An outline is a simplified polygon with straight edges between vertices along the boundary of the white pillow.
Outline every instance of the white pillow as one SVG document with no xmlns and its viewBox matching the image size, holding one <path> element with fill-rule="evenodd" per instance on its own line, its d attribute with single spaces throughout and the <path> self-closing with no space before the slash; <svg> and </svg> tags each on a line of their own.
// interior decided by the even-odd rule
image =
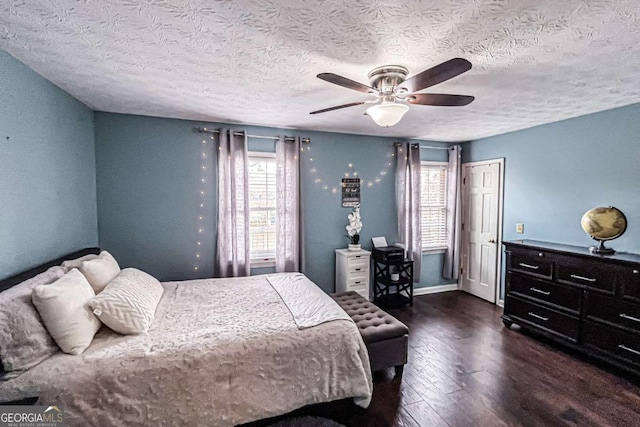
<svg viewBox="0 0 640 427">
<path fill-rule="evenodd" d="M 65 269 L 65 272 L 69 272 L 71 269 L 75 268 L 79 269 L 81 266 L 83 261 L 87 261 L 90 260 L 95 259 L 99 256 L 96 254 L 89 254 L 78 258 L 64 261 L 61 265 L 61 267 Z"/>
<path fill-rule="evenodd" d="M 106 251 L 102 251 L 99 256 L 93 259 L 83 261 L 79 269 L 82 274 L 84 275 L 96 294 L 100 293 L 108 283 L 120 273 L 120 268 L 117 262 L 110 253 Z"/>
<path fill-rule="evenodd" d="M 137 334 L 147 332 L 153 320 L 156 308 L 163 294 L 164 289 L 158 280 L 146 273 L 134 268 L 126 268 L 106 286 L 102 292 L 90 301 L 94 314 L 107 326 L 113 330 L 122 334 Z"/>
<path fill-rule="evenodd" d="M 94 336 L 101 326 L 100 322 L 93 314 L 88 302 L 96 295 L 94 291 L 84 276 L 75 268 L 50 285 L 40 285 L 34 288 L 32 300 L 39 313 L 46 328 L 60 348 L 66 353 L 77 355 L 82 353 L 91 343 Z"/>
</svg>

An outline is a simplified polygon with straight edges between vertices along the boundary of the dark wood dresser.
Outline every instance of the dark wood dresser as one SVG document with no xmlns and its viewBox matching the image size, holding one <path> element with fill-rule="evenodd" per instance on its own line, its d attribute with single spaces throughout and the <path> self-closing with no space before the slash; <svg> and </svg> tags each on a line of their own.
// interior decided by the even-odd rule
<svg viewBox="0 0 640 427">
<path fill-rule="evenodd" d="M 508 328 L 514 323 L 566 344 L 575 349 L 634 373 L 640 376 L 640 255 L 621 253 L 606 256 L 591 254 L 588 248 L 530 240 L 504 242 L 506 254 L 506 289 L 503 321 Z"/>
</svg>

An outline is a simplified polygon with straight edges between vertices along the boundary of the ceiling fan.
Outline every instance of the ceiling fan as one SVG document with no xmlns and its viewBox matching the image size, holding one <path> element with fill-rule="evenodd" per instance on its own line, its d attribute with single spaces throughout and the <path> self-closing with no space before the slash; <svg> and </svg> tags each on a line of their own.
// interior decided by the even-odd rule
<svg viewBox="0 0 640 427">
<path fill-rule="evenodd" d="M 369 72 L 370 86 L 365 85 L 341 76 L 331 73 L 320 73 L 317 77 L 328 82 L 354 90 L 374 95 L 375 99 L 336 106 L 311 112 L 310 114 L 317 114 L 344 108 L 365 104 L 376 104 L 366 109 L 366 114 L 370 116 L 375 123 L 384 127 L 392 126 L 398 123 L 409 108 L 407 104 L 441 106 L 466 106 L 474 100 L 474 96 L 422 93 L 414 93 L 421 90 L 446 81 L 471 69 L 473 64 L 463 58 L 454 58 L 406 79 L 408 71 L 404 66 L 390 65 L 378 67 Z"/>
</svg>

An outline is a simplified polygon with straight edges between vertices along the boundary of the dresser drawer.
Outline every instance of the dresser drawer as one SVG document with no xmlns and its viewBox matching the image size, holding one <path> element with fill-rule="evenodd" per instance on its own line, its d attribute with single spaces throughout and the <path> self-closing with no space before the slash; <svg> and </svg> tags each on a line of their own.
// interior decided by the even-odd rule
<svg viewBox="0 0 640 427">
<path fill-rule="evenodd" d="M 640 265 L 634 268 L 630 267 L 625 267 L 624 270 L 620 276 L 621 288 L 621 294 L 624 299 L 638 303 L 640 303 Z"/>
<path fill-rule="evenodd" d="M 624 332 L 615 328 L 588 321 L 584 324 L 583 341 L 585 345 L 599 349 L 640 366 L 640 335 Z"/>
<path fill-rule="evenodd" d="M 575 288 L 571 288 L 545 281 L 540 280 L 516 273 L 508 273 L 509 288 L 509 292 L 515 294 L 532 298 L 562 307 L 573 311 L 578 312 L 580 308 L 581 297 L 583 292 L 579 289 Z"/>
<path fill-rule="evenodd" d="M 591 262 L 578 265 L 572 264 L 558 263 L 557 268 L 557 281 L 561 283 L 572 284 L 598 290 L 611 294 L 615 294 L 615 290 L 617 273 L 617 269 L 598 263 Z"/>
<path fill-rule="evenodd" d="M 593 294 L 587 295 L 586 316 L 589 318 L 595 318 L 640 332 L 640 305 L 627 302 L 614 298 Z"/>
<path fill-rule="evenodd" d="M 537 304 L 523 300 L 513 296 L 507 296 L 504 313 L 514 319 L 516 323 L 521 319 L 525 324 L 536 325 L 548 331 L 558 334 L 575 342 L 578 340 L 579 321 L 577 318 Z"/>
<path fill-rule="evenodd" d="M 509 257 L 508 268 L 511 270 L 526 273 L 535 276 L 548 279 L 552 279 L 553 262 L 547 259 L 546 254 L 539 252 L 524 253 L 512 252 Z"/>
</svg>

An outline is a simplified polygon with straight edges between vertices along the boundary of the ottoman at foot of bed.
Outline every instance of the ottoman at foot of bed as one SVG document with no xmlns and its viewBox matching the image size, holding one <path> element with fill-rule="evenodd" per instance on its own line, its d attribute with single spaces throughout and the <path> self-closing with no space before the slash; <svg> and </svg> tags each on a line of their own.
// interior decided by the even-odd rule
<svg viewBox="0 0 640 427">
<path fill-rule="evenodd" d="M 368 351 L 372 371 L 376 371 L 394 367 L 396 376 L 402 377 L 404 366 L 407 362 L 408 344 L 408 330 L 407 326 L 366 299 L 355 291 L 331 294 L 331 296 L 349 315 L 357 325 Z"/>
</svg>

